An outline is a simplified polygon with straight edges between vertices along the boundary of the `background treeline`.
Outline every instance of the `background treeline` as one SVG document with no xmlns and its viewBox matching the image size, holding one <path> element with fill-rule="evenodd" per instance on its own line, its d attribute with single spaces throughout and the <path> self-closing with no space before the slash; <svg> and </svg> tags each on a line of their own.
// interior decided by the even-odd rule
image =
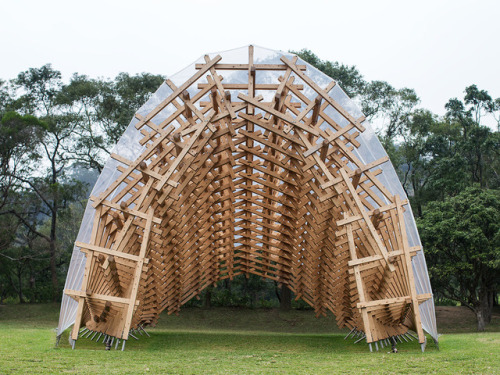
<svg viewBox="0 0 500 375">
<path fill-rule="evenodd" d="M 0 302 L 36 302 L 60 299 L 74 242 L 89 192 L 112 149 L 136 111 L 162 83 L 165 77 L 144 73 L 132 76 L 123 72 L 113 79 L 94 79 L 74 73 L 69 83 L 62 81 L 61 73 L 47 65 L 22 72 L 14 79 L 0 83 Z M 412 205 L 423 243 L 436 301 L 440 303 L 459 303 L 470 308 L 476 313 L 480 330 L 490 321 L 493 306 L 498 303 L 497 295 L 500 270 L 500 98 L 495 99 L 475 85 L 467 86 L 460 98 L 452 98 L 445 104 L 446 114 L 440 117 L 419 106 L 419 98 L 412 88 L 395 88 L 385 81 L 366 81 L 356 67 L 322 60 L 309 50 L 300 50 L 297 54 L 337 81 L 350 97 L 356 100 L 369 120 L 377 125 L 379 138 L 389 154 Z M 189 301 L 191 305 L 264 307 L 307 308 L 303 302 L 294 300 L 289 290 L 274 282 L 252 276 L 226 280 L 206 290 L 199 300 Z"/>
</svg>

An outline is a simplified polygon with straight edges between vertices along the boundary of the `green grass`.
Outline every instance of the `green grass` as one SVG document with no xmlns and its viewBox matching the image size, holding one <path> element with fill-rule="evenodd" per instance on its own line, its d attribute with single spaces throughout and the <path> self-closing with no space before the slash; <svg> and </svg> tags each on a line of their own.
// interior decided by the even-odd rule
<svg viewBox="0 0 500 375">
<path fill-rule="evenodd" d="M 294 311 L 283 313 L 277 310 L 203 309 L 183 309 L 180 316 L 163 316 L 155 330 L 150 328 L 151 338 L 141 337 L 139 341 L 129 340 L 125 351 L 105 351 L 103 344 L 80 338 L 74 351 L 69 346 L 66 332 L 58 348 L 54 348 L 55 338 L 53 329 L 56 325 L 59 307 L 55 305 L 0 306 L 0 374 L 53 374 L 68 373 L 97 374 L 134 374 L 151 373 L 174 374 L 239 374 L 254 373 L 283 374 L 391 374 L 442 373 L 494 374 L 500 371 L 500 346 L 499 319 L 497 315 L 486 333 L 474 333 L 474 320 L 464 316 L 464 311 L 457 309 L 455 314 L 446 313 L 462 323 L 459 334 L 454 324 L 440 339 L 440 352 L 432 342 L 428 344 L 426 352 L 422 354 L 416 342 L 400 344 L 398 354 L 388 354 L 388 349 L 370 354 L 366 345 L 354 344 L 352 340 L 344 341 L 345 332 L 337 330 L 333 316 L 316 320 L 312 311 Z M 449 316 L 443 326 L 451 325 Z"/>
</svg>

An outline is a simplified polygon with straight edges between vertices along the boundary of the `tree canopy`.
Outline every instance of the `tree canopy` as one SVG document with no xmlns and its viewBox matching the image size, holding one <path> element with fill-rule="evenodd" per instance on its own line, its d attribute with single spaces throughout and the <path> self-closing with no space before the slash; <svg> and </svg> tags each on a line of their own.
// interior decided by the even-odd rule
<svg viewBox="0 0 500 375">
<path fill-rule="evenodd" d="M 478 330 L 484 330 L 485 326 L 491 319 L 491 311 L 496 297 L 496 293 L 500 279 L 500 191 L 475 187 L 469 187 L 455 196 L 447 198 L 443 201 L 436 201 L 429 203 L 424 214 L 418 221 L 418 225 L 422 240 L 426 245 L 426 257 L 429 263 L 429 271 L 433 287 L 446 298 L 458 301 L 463 305 L 469 307 L 476 313 L 478 324 Z"/>
</svg>

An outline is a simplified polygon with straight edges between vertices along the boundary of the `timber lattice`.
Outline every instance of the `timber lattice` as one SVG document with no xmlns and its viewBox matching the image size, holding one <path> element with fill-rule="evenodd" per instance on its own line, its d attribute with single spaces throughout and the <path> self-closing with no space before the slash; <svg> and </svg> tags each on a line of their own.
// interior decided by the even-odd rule
<svg viewBox="0 0 500 375">
<path fill-rule="evenodd" d="M 196 65 L 197 73 L 178 88 L 167 79 L 172 93 L 146 116 L 137 115 L 136 127 L 143 137 L 139 143 L 146 148 L 135 161 L 113 154 L 121 174 L 105 191 L 91 199 L 96 210 L 90 243 L 75 243 L 87 256 L 81 290 L 64 290 L 79 303 L 72 338 L 76 340 L 81 327 L 126 341 L 131 330 L 155 324 L 161 312 L 177 313 L 183 304 L 207 287 L 223 279 L 253 274 L 285 284 L 320 315 L 329 310 L 335 315 L 339 326 L 362 332 L 368 344 L 406 333 L 410 327 L 417 332 L 420 344 L 425 341 L 417 305 L 430 298 L 429 294 L 417 295 L 411 260 L 420 248 L 409 248 L 403 213 L 407 202 L 390 194 L 376 177 L 383 171 L 378 167 L 389 160 L 385 157 L 366 165 L 355 156 L 354 149 L 361 146 L 356 137 L 365 130 L 362 118 L 354 118 L 328 94 L 336 82 L 322 88 L 307 76 L 306 67 L 282 55 L 280 64 L 253 64 L 253 49 L 250 45 L 248 64 L 233 64 L 205 56 L 205 63 Z M 223 73 L 230 70 L 246 74 L 246 83 L 224 83 Z M 259 71 L 277 71 L 276 82 L 258 83 Z M 334 108 L 348 123 L 342 126 L 329 115 Z M 315 91 L 314 101 L 304 94 L 305 89 Z M 163 110 L 170 114 L 160 122 L 156 119 Z"/>
</svg>

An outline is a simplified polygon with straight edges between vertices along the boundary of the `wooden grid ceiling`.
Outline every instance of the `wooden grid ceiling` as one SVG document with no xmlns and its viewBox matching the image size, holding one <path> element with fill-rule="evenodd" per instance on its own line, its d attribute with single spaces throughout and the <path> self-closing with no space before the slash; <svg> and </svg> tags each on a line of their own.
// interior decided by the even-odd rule
<svg viewBox="0 0 500 375">
<path fill-rule="evenodd" d="M 354 118 L 329 95 L 336 82 L 322 88 L 308 76 L 306 66 L 297 64 L 297 58 L 281 57 L 279 64 L 255 64 L 251 45 L 247 64 L 234 64 L 205 56 L 205 63 L 196 65 L 196 73 L 178 88 L 170 79 L 165 82 L 173 92 L 145 116 L 135 115 L 145 151 L 133 161 L 113 153 L 121 174 L 103 193 L 90 197 L 96 210 L 90 243 L 75 243 L 87 256 L 81 290 L 65 290 L 66 294 L 79 301 L 72 337 L 76 341 L 81 326 L 126 341 L 132 329 L 155 324 L 161 312 L 177 313 L 181 306 L 208 286 L 227 278 L 253 274 L 285 284 L 299 297 L 312 306 L 318 316 L 331 310 L 340 326 L 363 332 L 369 343 L 415 330 L 421 343 L 425 340 L 420 319 L 418 304 L 430 298 L 431 294 L 417 295 L 411 262 L 419 247 L 409 247 L 403 214 L 407 201 L 392 195 L 376 177 L 383 172 L 378 166 L 388 161 L 387 156 L 365 165 L 352 151 L 360 145 L 356 137 L 365 130 L 362 124 L 365 118 Z M 225 83 L 223 75 L 227 70 L 244 74 L 246 83 Z M 277 82 L 258 83 L 258 75 L 272 71 Z M 342 127 L 328 114 L 337 111 L 349 123 Z M 305 95 L 306 89 L 315 93 L 312 100 Z M 161 123 L 159 113 L 169 114 Z"/>
</svg>

